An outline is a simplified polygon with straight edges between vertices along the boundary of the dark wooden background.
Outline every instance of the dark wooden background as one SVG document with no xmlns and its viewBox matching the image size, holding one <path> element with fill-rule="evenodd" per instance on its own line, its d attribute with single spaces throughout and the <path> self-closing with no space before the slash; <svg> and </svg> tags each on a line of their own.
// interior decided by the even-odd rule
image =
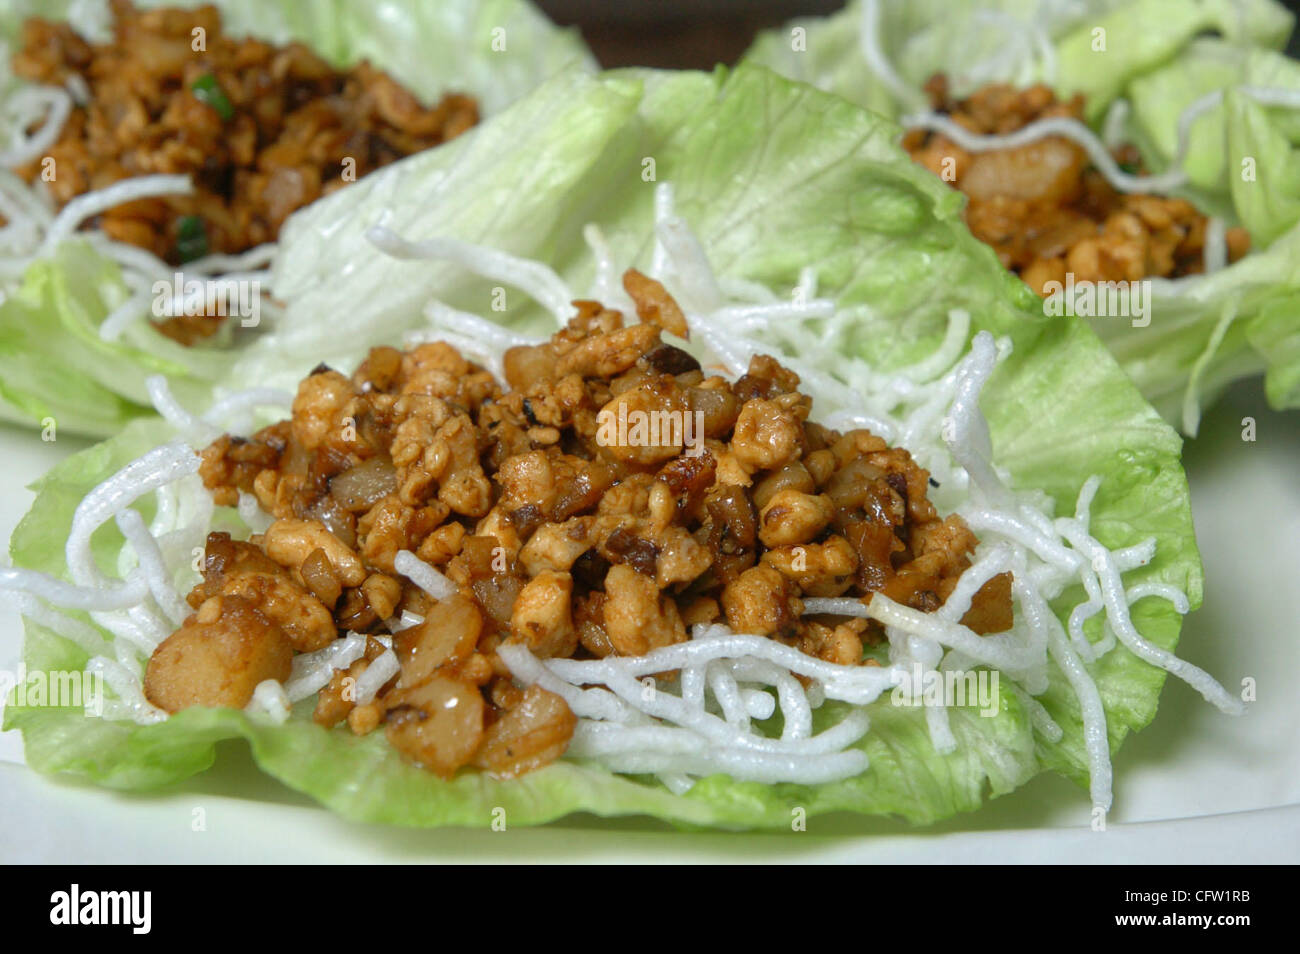
<svg viewBox="0 0 1300 954">
<path fill-rule="evenodd" d="M 794 16 L 823 15 L 843 8 L 846 0 L 538 0 L 540 6 L 559 24 L 579 26 L 586 41 L 604 67 L 638 66 L 709 69 L 719 63 L 732 64 L 738 60 L 760 30 L 778 26 Z"/>
<path fill-rule="evenodd" d="M 758 31 L 780 25 L 794 16 L 824 15 L 842 8 L 846 0 L 536 0 L 556 23 L 578 26 L 603 67 L 638 66 L 708 69 L 719 63 L 732 64 L 745 52 Z M 1289 53 L 1300 57 L 1300 30 L 1292 35 Z M 1282 0 L 1292 10 L 1300 11 L 1300 0 Z"/>
</svg>

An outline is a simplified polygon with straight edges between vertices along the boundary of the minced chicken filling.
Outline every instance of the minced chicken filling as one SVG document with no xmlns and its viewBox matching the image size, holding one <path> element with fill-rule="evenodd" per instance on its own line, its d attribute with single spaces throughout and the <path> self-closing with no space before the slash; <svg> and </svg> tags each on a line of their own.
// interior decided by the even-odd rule
<svg viewBox="0 0 1300 954">
<path fill-rule="evenodd" d="M 70 24 L 33 18 L 24 22 L 12 69 L 17 76 L 39 83 L 79 86 L 84 92 L 48 153 L 16 170 L 26 181 L 43 181 L 60 207 L 78 196 L 128 178 L 156 174 L 185 174 L 194 181 L 192 194 L 143 198 L 110 209 L 91 223 L 113 239 L 144 248 L 172 265 L 214 253 L 236 254 L 275 240 L 289 214 L 379 167 L 453 138 L 478 122 L 477 103 L 469 97 L 451 92 L 430 108 L 385 73 L 365 62 L 339 71 L 300 43 L 281 46 L 224 33 L 218 8 L 136 10 L 125 0 L 111 0 L 115 31 L 111 42 L 96 45 L 83 39 Z M 222 319 L 204 315 L 168 320 L 161 330 L 184 344 L 214 333 Z"/>
<path fill-rule="evenodd" d="M 969 153 L 941 133 L 914 128 L 904 136 L 903 144 L 914 160 L 967 194 L 966 223 L 977 238 L 994 248 L 1002 262 L 1042 296 L 1049 282 L 1065 283 L 1067 271 L 1079 282 L 1137 281 L 1149 277 L 1173 278 L 1202 272 L 1208 219 L 1185 199 L 1117 192 L 1091 164 L 1083 147 L 1058 135 L 1016 147 Z M 951 96 L 945 75 L 937 73 L 925 86 L 933 108 L 971 132 L 982 135 L 1008 135 L 1038 120 L 1059 117 L 1082 120 L 1085 99 L 1079 94 L 1063 102 L 1045 84 L 1020 89 L 1004 84 L 990 84 L 959 100 Z M 1249 234 L 1238 226 L 1224 232 L 1229 262 L 1237 260 L 1249 250 Z M 1141 164 L 1136 149 L 1128 145 L 1114 154 L 1121 167 L 1137 173 Z"/>
<path fill-rule="evenodd" d="M 250 493 L 274 521 L 245 543 L 220 532 L 208 536 L 202 581 L 187 597 L 195 613 L 152 654 L 144 682 L 148 700 L 171 713 L 195 705 L 243 707 L 264 679 L 286 680 L 294 653 L 321 649 L 344 632 L 369 634 L 369 651 L 319 693 L 314 720 L 364 734 L 381 728 L 405 756 L 446 777 L 469 763 L 505 777 L 531 770 L 562 755 L 577 720 L 560 698 L 536 686 L 520 691 L 496 653 L 503 643 L 523 644 L 539 658 L 629 656 L 687 640 L 691 624 L 720 622 L 737 632 L 770 637 L 817 658 L 843 665 L 873 664 L 865 648 L 883 638 L 879 624 L 856 618 L 804 615 L 803 597 L 887 597 L 923 612 L 940 608 L 969 563 L 978 540 L 958 516 L 941 517 L 927 498 L 930 476 L 907 452 L 862 429 L 840 433 L 816 424 L 797 375 L 761 354 L 734 383 L 712 373 L 661 335 L 688 336 L 684 315 L 659 282 L 630 270 L 623 281 L 642 321 L 633 325 L 595 301 L 576 301 L 576 316 L 546 344 L 514 347 L 504 354 L 505 386 L 445 343 L 374 349 L 351 377 L 321 366 L 300 384 L 290 418 L 244 439 L 224 436 L 202 451 L 201 477 L 219 504 L 233 506 Z M 978 633 L 1004 632 L 1013 625 L 1010 573 L 986 582 L 961 621 Z M 436 601 L 394 566 L 404 550 L 447 577 L 455 593 Z M 370 699 L 358 704 L 355 685 L 386 652 L 389 633 L 398 665 Z"/>
</svg>

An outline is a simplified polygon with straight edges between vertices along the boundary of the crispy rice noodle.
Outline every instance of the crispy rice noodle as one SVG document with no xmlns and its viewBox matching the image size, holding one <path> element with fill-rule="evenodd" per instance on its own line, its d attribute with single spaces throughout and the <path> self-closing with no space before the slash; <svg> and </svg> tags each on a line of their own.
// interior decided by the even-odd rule
<svg viewBox="0 0 1300 954">
<path fill-rule="evenodd" d="M 1126 193 L 1170 194 L 1186 186 L 1189 180 L 1183 167 L 1187 157 L 1191 130 L 1198 119 L 1222 105 L 1226 90 L 1216 90 L 1199 97 L 1185 108 L 1178 118 L 1176 153 L 1163 174 L 1137 177 L 1121 170 L 1107 148 L 1117 140 L 1130 111 L 1127 101 L 1117 99 L 1107 114 L 1102 138 L 1097 136 L 1086 124 L 1064 116 L 1035 121 L 1008 135 L 981 135 L 973 133 L 946 116 L 928 109 L 926 94 L 903 79 L 883 52 L 881 0 L 864 0 L 859 27 L 859 48 L 868 66 L 908 110 L 914 111 L 900 120 L 905 129 L 920 128 L 943 134 L 963 149 L 972 152 L 1016 148 L 1054 135 L 1069 139 L 1084 149 L 1098 170 L 1115 190 Z M 974 66 L 961 85 L 973 87 L 1000 80 L 1023 86 L 1033 81 L 1054 83 L 1056 63 L 1050 39 L 1043 28 L 998 11 L 978 11 L 972 16 L 975 24 L 1002 29 L 1006 38 L 1002 53 Z M 1238 83 L 1232 90 L 1266 107 L 1300 110 L 1300 90 Z M 1041 68 L 1035 68 L 1035 57 L 1041 62 Z"/>
<path fill-rule="evenodd" d="M 101 323 L 98 334 L 105 341 L 117 341 L 137 322 L 203 311 L 207 297 L 223 295 L 225 287 L 248 281 L 262 297 L 261 307 L 264 317 L 277 315 L 276 305 L 261 289 L 270 283 L 269 265 L 277 248 L 271 242 L 238 255 L 208 255 L 176 268 L 137 246 L 113 240 L 98 230 L 81 230 L 83 224 L 109 208 L 137 199 L 189 193 L 193 187 L 187 175 L 148 175 L 124 180 L 77 197 L 56 214 L 47 192 L 40 183 L 30 186 L 8 171 L 0 168 L 0 213 L 8 223 L 0 229 L 0 249 L 5 259 L 0 265 L 0 300 L 12 293 L 31 264 L 54 255 L 62 243 L 74 239 L 88 243 L 94 250 L 117 265 L 126 290 Z M 159 315 L 153 315 L 157 283 L 196 290 L 201 297 L 171 296 Z"/>
<path fill-rule="evenodd" d="M 1052 499 L 1011 491 L 991 457 L 987 426 L 978 406 L 980 391 L 1011 346 L 981 331 L 966 349 L 971 316 L 954 310 L 943 340 L 929 357 L 904 369 L 883 374 L 840 347 L 855 314 L 816 294 L 816 277 L 808 270 L 791 297 L 714 275 L 696 237 L 674 211 L 670 185 L 658 186 L 654 262 L 684 310 L 706 360 L 739 375 L 755 352 L 772 353 L 799 374 L 831 426 L 865 426 L 906 447 L 936 478 L 935 505 L 961 515 L 982 539 L 974 561 L 942 608 L 926 614 L 886 599 L 806 599 L 806 612 L 866 617 L 882 623 L 888 640 L 888 662 L 877 666 L 841 666 L 821 661 L 766 637 L 733 632 L 721 624 L 697 624 L 690 640 L 639 656 L 595 660 L 537 659 L 523 645 L 501 645 L 500 657 L 520 684 L 537 684 L 563 698 L 579 719 L 567 757 L 595 761 L 611 771 L 655 775 L 673 792 L 687 791 L 699 777 L 721 772 L 746 781 L 820 783 L 849 778 L 868 769 L 866 753 L 856 744 L 871 730 L 867 706 L 898 686 L 905 672 L 967 672 L 983 666 L 1000 670 L 1041 736 L 1059 740 L 1063 731 L 1033 697 L 1047 690 L 1049 660 L 1063 673 L 1079 700 L 1090 763 L 1092 802 L 1104 810 L 1112 800 L 1106 716 L 1089 665 L 1121 643 L 1139 657 L 1186 680 L 1225 713 L 1242 706 L 1204 672 L 1145 640 L 1134 626 L 1129 606 L 1140 599 L 1163 599 L 1185 614 L 1188 598 L 1174 586 L 1155 582 L 1125 586 L 1122 576 L 1154 558 L 1154 540 L 1110 552 L 1090 532 L 1090 506 L 1101 479 L 1086 480 L 1071 517 L 1055 518 Z M 105 717 L 148 723 L 167 717 L 144 698 L 140 679 L 149 654 L 186 613 L 183 595 L 198 578 L 191 564 L 214 517 L 214 506 L 198 478 L 196 448 L 224 428 L 252 430 L 252 412 L 264 405 L 286 407 L 290 395 L 262 390 L 226 396 L 201 418 L 182 409 L 158 378 L 149 383 L 155 404 L 179 435 L 102 482 L 78 506 L 65 550 L 71 583 L 26 570 L 0 570 L 0 591 L 34 622 L 85 648 L 115 695 Z M 447 238 L 411 242 L 384 230 L 373 230 L 374 244 L 401 257 L 451 259 L 472 272 L 517 285 L 563 322 L 574 294 L 551 268 Z M 365 636 L 349 633 L 323 649 L 296 656 L 287 681 L 262 683 L 247 708 L 258 717 L 280 722 L 365 652 Z M 502 350 L 525 340 L 487 320 L 433 303 L 424 337 L 448 339 L 474 359 L 499 368 Z M 1001 635 L 979 636 L 959 622 L 985 580 L 1011 570 L 1016 624 Z M 451 581 L 408 551 L 401 552 L 395 569 L 438 600 L 454 591 Z M 112 580 L 100 571 L 90 553 L 91 534 L 111 519 L 125 536 Z M 619 304 L 612 277 L 619 273 L 597 228 L 585 230 L 595 263 L 594 291 Z M 930 706 L 926 713 L 932 744 L 941 753 L 961 744 L 946 708 Z M 1048 604 L 1076 582 L 1088 594 L 1063 626 Z M 393 674 L 396 658 L 386 651 L 367 672 L 357 692 L 369 695 Z M 237 511 L 254 530 L 269 519 L 246 494 Z M 846 714 L 825 724 L 814 717 L 826 699 L 847 703 Z M 757 728 L 779 708 L 784 728 L 777 738 Z M 393 633 L 420 621 L 408 613 L 387 623 Z M 658 687 L 653 674 L 677 670 L 681 679 Z M 153 504 L 149 523 L 131 506 L 138 500 Z M 1101 616 L 1099 642 L 1083 627 Z M 88 611 L 96 630 L 66 610 Z"/>
<path fill-rule="evenodd" d="M 1096 169 L 1116 191 L 1124 193 L 1172 194 L 1186 186 L 1189 180 L 1183 166 L 1188 154 L 1191 130 L 1197 120 L 1222 104 L 1224 91 L 1216 90 L 1197 99 L 1180 114 L 1177 126 L 1177 145 L 1174 157 L 1166 171 L 1156 175 L 1135 175 L 1124 172 L 1111 155 L 1104 141 L 1085 124 L 1069 117 L 1054 117 L 1033 121 L 1012 133 L 1001 135 L 973 133 L 943 114 L 929 111 L 920 111 L 904 117 L 901 122 L 905 128 L 921 128 L 942 134 L 967 151 L 976 152 L 1017 148 L 1055 135 L 1068 139 L 1083 148 Z M 1236 91 L 1264 105 L 1300 109 L 1300 91 L 1277 88 L 1240 85 Z"/>
<path fill-rule="evenodd" d="M 1183 110 L 1177 121 L 1175 153 L 1166 170 L 1158 175 L 1142 176 L 1124 173 L 1109 151 L 1120 143 L 1132 108 L 1126 100 L 1116 98 L 1107 111 L 1100 137 L 1084 123 L 1068 117 L 1052 117 L 1031 122 L 1012 133 L 1000 135 L 974 133 L 942 113 L 930 110 L 924 92 L 906 84 L 883 54 L 880 41 L 880 14 L 878 0 L 866 0 L 863 6 L 859 43 L 865 61 L 907 108 L 915 111 L 899 120 L 905 129 L 919 128 L 942 134 L 967 152 L 1014 149 L 1050 137 L 1063 137 L 1082 147 L 1099 173 L 1120 193 L 1173 194 L 1184 188 L 1190 182 L 1183 167 L 1189 151 L 1191 130 L 1199 119 L 1223 105 L 1226 89 L 1215 90 L 1196 99 Z M 1038 82 L 1053 83 L 1055 63 L 1049 38 L 1040 29 L 1031 29 L 1018 18 L 995 11 L 980 11 L 973 15 L 976 23 L 1003 27 L 1009 40 L 999 62 L 982 63 L 973 76 L 965 77 L 965 85 L 977 86 L 1010 76 L 1016 63 L 1023 65 L 1037 54 L 1044 66 L 1037 76 Z M 1300 90 L 1238 83 L 1230 90 L 1266 107 L 1300 110 Z M 1206 273 L 1222 267 L 1226 256 L 1211 251 L 1207 242 Z M 1032 80 L 1027 77 L 1014 81 L 1022 86 Z"/>
</svg>

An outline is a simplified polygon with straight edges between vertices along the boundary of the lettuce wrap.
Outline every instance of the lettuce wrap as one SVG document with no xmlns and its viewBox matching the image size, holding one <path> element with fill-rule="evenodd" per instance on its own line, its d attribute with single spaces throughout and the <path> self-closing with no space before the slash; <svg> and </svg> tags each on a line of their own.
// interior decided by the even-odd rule
<svg viewBox="0 0 1300 954">
<path fill-rule="evenodd" d="M 958 5 L 864 0 L 830 17 L 801 19 L 760 36 L 746 58 L 897 119 L 929 108 L 920 86 L 934 73 L 944 72 L 959 96 L 987 83 L 1048 84 L 1062 99 L 1078 93 L 1086 97 L 1086 118 L 1096 133 L 1137 146 L 1153 175 L 1181 167 L 1187 180 L 1171 194 L 1187 197 L 1204 213 L 1249 230 L 1253 248 L 1246 258 L 1209 277 L 1151 283 L 1150 324 L 1137 327 L 1115 318 L 1094 318 L 1091 322 L 1150 401 L 1169 419 L 1194 436 L 1202 409 L 1233 379 L 1264 372 L 1267 401 L 1276 409 L 1300 406 L 1300 296 L 1295 253 L 1300 215 L 1293 169 L 1300 140 L 1300 66 L 1281 53 L 1294 26 L 1294 16 L 1273 0 L 1183 2 L 1179 0 L 1061 4 L 1008 0 Z M 1179 129 L 1185 119 L 1188 139 L 1180 152 Z"/>
<path fill-rule="evenodd" d="M 33 428 L 50 418 L 67 432 L 103 437 L 116 433 L 127 421 L 150 412 L 144 382 L 150 374 L 163 373 L 181 394 L 200 396 L 229 368 L 232 350 L 257 333 L 244 328 L 195 347 L 183 347 L 140 319 L 109 341 L 100 337 L 100 324 L 131 296 L 118 264 L 74 234 L 51 247 L 25 230 L 11 228 L 2 247 L 7 259 L 0 310 L 0 418 Z M 368 60 L 431 103 L 450 90 L 475 96 L 484 115 L 494 114 L 566 65 L 595 66 L 576 33 L 556 28 L 525 0 L 478 0 L 431 4 L 407 0 L 385 0 L 362 4 L 331 0 L 216 0 L 226 30 L 233 36 L 250 35 L 277 44 L 300 41 L 339 68 Z M 0 13 L 0 102 L 14 103 L 29 85 L 8 73 L 9 54 L 26 18 L 68 19 L 90 40 L 110 37 L 111 16 L 104 0 L 3 0 Z M 7 205 L 0 215 L 37 195 L 6 170 L 0 170 Z M 17 133 L 13 109 L 0 107 L 0 141 L 7 147 Z M 140 0 L 139 7 L 198 7 L 200 0 Z"/>
<path fill-rule="evenodd" d="M 907 160 L 891 121 L 755 66 L 711 74 L 625 71 L 593 77 L 570 71 L 444 148 L 413 156 L 295 214 L 275 266 L 275 293 L 286 303 L 284 319 L 243 353 L 222 388 L 292 386 L 320 361 L 348 370 L 375 344 L 429 331 L 428 301 L 485 314 L 517 334 L 553 326 L 544 309 L 510 287 L 511 275 L 485 279 L 454 263 L 401 261 L 376 252 L 375 224 L 413 240 L 457 240 L 546 264 L 576 289 L 598 277 L 593 236 L 615 261 L 654 269 L 664 234 L 662 187 L 671 182 L 674 206 L 721 283 L 784 297 L 810 282 L 850 320 L 837 337 L 815 320 L 784 342 L 787 352 L 840 379 L 867 365 L 887 372 L 999 339 L 1004 356 L 978 399 L 988 427 L 993 467 L 1014 493 L 1043 502 L 1045 517 L 1069 515 L 1092 491 L 1090 531 L 1097 546 L 1133 557 L 1126 564 L 1132 622 L 1158 656 L 1177 645 L 1182 613 L 1201 603 L 1202 582 L 1177 434 L 1149 405 L 1084 323 L 1045 317 L 1035 296 L 963 227 L 960 196 Z M 75 709 L 9 704 L 4 728 L 22 731 L 28 763 L 39 772 L 72 774 L 116 790 L 144 790 L 176 782 L 210 767 L 222 739 L 245 738 L 262 770 L 350 819 L 410 826 L 490 826 L 503 810 L 509 825 L 542 823 L 576 812 L 647 816 L 687 826 L 787 828 L 796 813 L 850 812 L 900 816 L 919 825 L 971 810 L 1049 770 L 1091 786 L 1097 811 L 1109 804 L 1099 762 L 1154 717 L 1166 671 L 1118 644 L 1072 670 L 1048 663 L 1034 699 L 1004 679 L 992 719 L 965 705 L 947 710 L 954 746 L 935 746 L 925 711 L 880 700 L 868 707 L 871 729 L 858 743 L 870 766 L 855 777 L 818 784 L 742 782 L 718 772 L 677 794 L 652 777 L 619 775 L 590 760 L 564 759 L 517 779 L 498 780 L 469 770 L 446 782 L 404 761 L 378 732 L 364 737 L 315 725 L 301 706 L 282 724 L 251 710 L 190 709 L 151 725 L 95 718 Z M 37 484 L 38 499 L 11 539 L 14 565 L 69 580 L 64 548 L 78 506 L 97 483 L 177 433 L 169 422 L 150 418 L 62 464 Z M 24 659 L 29 670 L 81 670 L 91 653 L 33 618 L 28 620 Z M 1076 583 L 1051 594 L 1049 621 L 1061 644 L 1072 611 L 1089 597 Z M 90 540 L 103 570 L 119 564 L 123 537 L 110 522 Z M 1086 731 L 1079 682 L 1093 682 L 1105 722 Z M 828 702 L 816 711 L 819 727 L 842 717 L 848 704 Z M 211 525 L 238 529 L 239 516 L 219 509 Z M 1095 617 L 1084 628 L 1096 647 L 1107 638 Z"/>
</svg>

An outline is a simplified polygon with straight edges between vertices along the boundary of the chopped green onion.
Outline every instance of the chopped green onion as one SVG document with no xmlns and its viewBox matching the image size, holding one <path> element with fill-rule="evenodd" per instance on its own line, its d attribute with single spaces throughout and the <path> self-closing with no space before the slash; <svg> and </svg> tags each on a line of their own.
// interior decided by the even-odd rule
<svg viewBox="0 0 1300 954">
<path fill-rule="evenodd" d="M 229 99 L 212 74 L 204 74 L 195 80 L 191 85 L 191 89 L 196 99 L 214 109 L 223 121 L 230 121 L 234 116 L 234 109 Z"/>
<path fill-rule="evenodd" d="M 202 257 L 209 252 L 209 244 L 203 220 L 200 216 L 189 215 L 181 217 L 178 221 L 176 252 L 180 262 L 185 263 Z"/>
</svg>

